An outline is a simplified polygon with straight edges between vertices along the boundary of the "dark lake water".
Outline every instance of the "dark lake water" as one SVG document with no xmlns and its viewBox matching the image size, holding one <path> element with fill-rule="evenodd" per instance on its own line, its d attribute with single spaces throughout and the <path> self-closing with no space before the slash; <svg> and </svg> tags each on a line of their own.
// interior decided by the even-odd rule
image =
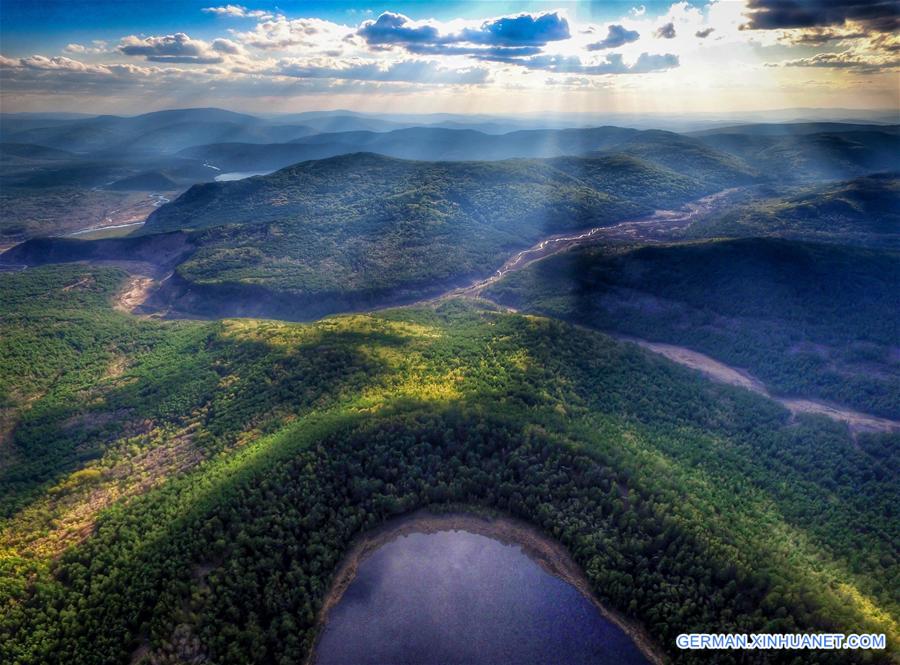
<svg viewBox="0 0 900 665">
<path fill-rule="evenodd" d="M 463 531 L 442 531 L 430 534 L 415 533 L 395 539 L 379 548 L 361 563 L 356 577 L 331 612 L 317 648 L 317 665 L 451 665 L 607 664 L 625 665 L 649 663 L 626 634 L 608 620 L 575 587 L 544 570 L 515 545 L 507 545 L 487 537 Z"/>
</svg>

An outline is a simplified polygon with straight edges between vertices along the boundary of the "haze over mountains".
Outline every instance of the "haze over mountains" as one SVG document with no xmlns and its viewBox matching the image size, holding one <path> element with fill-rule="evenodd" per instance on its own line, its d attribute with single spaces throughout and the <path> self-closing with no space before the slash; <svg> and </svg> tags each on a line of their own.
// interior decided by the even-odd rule
<svg viewBox="0 0 900 665">
<path fill-rule="evenodd" d="M 28 215 L 33 201 L 63 204 L 76 191 L 111 206 L 127 197 L 155 196 L 140 235 L 182 232 L 188 250 L 174 258 L 163 252 L 156 263 L 176 270 L 153 302 L 177 311 L 208 315 L 277 313 L 287 318 L 306 318 L 349 308 L 419 299 L 491 274 L 514 252 L 523 250 L 543 237 L 646 216 L 661 208 L 671 209 L 720 190 L 754 187 L 737 224 L 726 210 L 706 215 L 691 226 L 693 235 L 745 230 L 803 238 L 822 237 L 839 232 L 832 220 L 840 216 L 845 234 L 863 242 L 880 232 L 887 243 L 895 230 L 896 172 L 900 172 L 900 126 L 827 122 L 722 126 L 686 134 L 660 130 L 613 127 L 517 130 L 492 134 L 470 128 L 404 127 L 403 122 L 350 114 L 300 114 L 276 121 L 215 109 L 185 109 L 131 117 L 57 118 L 45 127 L 34 126 L 48 119 L 14 116 L 4 130 L 2 182 L 6 184 L 12 213 L 5 222 L 7 238 L 22 240 L 37 234 L 37 222 L 15 222 L 17 205 Z M 130 244 L 116 241 L 89 248 L 79 244 L 24 244 L 5 254 L 3 261 L 41 262 L 85 255 L 126 260 Z M 829 192 L 801 189 L 817 183 L 879 173 L 887 175 L 835 186 Z M 230 172 L 269 172 L 276 173 L 230 182 L 192 184 Z M 773 202 L 779 196 L 788 197 L 805 222 L 784 222 L 791 214 L 789 204 Z M 439 123 L 481 125 L 486 119 L 436 118 Z M 316 128 L 356 127 L 350 131 L 316 133 Z M 54 225 L 42 221 L 43 235 L 55 235 Z M 874 212 L 880 227 L 862 227 Z M 196 143 L 226 137 L 244 141 Z"/>
<path fill-rule="evenodd" d="M 0 337 L 9 341 L 0 351 L 0 509 L 10 610 L 0 622 L 0 657 L 23 663 L 54 662 L 57 643 L 103 662 L 239 662 L 302 661 L 312 651 L 330 576 L 355 535 L 415 509 L 474 506 L 527 520 L 561 540 L 602 600 L 647 630 L 648 643 L 677 662 L 694 662 L 671 644 L 685 630 L 882 632 L 898 638 L 896 516 L 900 408 L 900 125 L 869 122 L 729 123 L 684 127 L 543 126 L 491 117 L 417 117 L 314 113 L 264 118 L 214 109 L 186 109 L 130 117 L 3 116 L 0 147 Z M 897 650 L 851 657 L 888 664 Z M 88 608 L 87 619 L 57 621 L 51 607 L 70 617 Z"/>
<path fill-rule="evenodd" d="M 402 2 L 0 0 L 0 307 L 0 665 L 900 665 L 900 0 L 753 0 Z"/>
<path fill-rule="evenodd" d="M 78 232 L 88 228 L 135 222 L 195 183 L 208 182 L 224 174 L 267 173 L 299 162 L 361 152 L 425 161 L 469 161 L 572 156 L 597 157 L 623 155 L 641 160 L 647 165 L 716 184 L 809 182 L 825 179 L 844 179 L 900 169 L 898 125 L 825 122 L 778 124 L 720 125 L 688 133 L 612 126 L 535 128 L 538 119 L 443 115 L 382 117 L 344 112 L 316 112 L 264 118 L 217 109 L 184 109 L 149 113 L 133 117 L 8 114 L 0 115 L 0 184 L 7 213 L 0 222 L 0 246 L 7 246 L 34 236 Z M 588 117 L 572 116 L 567 124 L 582 124 Z M 65 204 L 74 197 L 81 201 L 77 211 Z"/>
</svg>

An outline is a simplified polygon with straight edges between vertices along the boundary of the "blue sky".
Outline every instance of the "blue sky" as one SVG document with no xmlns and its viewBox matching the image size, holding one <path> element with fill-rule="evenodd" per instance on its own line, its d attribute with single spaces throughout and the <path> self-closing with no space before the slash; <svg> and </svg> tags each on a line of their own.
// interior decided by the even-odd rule
<svg viewBox="0 0 900 665">
<path fill-rule="evenodd" d="M 208 104 L 243 110 L 300 110 L 349 106 L 363 110 L 467 111 L 500 112 L 556 110 L 657 111 L 757 110 L 793 106 L 897 108 L 900 10 L 894 2 L 881 2 L 877 11 L 839 0 L 807 0 L 796 13 L 781 11 L 778 0 L 513 2 L 503 0 L 474 2 L 242 2 L 124 0 L 105 2 L 3 0 L 0 6 L 0 102 L 5 110 L 102 110 L 115 112 L 176 104 Z"/>
<path fill-rule="evenodd" d="M 203 12 L 203 8 L 218 4 L 207 0 L 156 1 L 138 0 L 39 0 L 3 0 L 0 40 L 5 55 L 27 56 L 43 50 L 63 47 L 73 41 L 99 39 L 111 40 L 137 29 L 148 34 L 187 31 L 202 37 L 211 37 L 221 30 L 221 22 L 216 15 Z M 658 1 L 622 2 L 611 0 L 587 2 L 510 2 L 505 0 L 459 1 L 413 1 L 364 3 L 311 0 L 310 1 L 264 2 L 251 3 L 253 9 L 299 16 L 313 16 L 340 23 L 356 23 L 366 16 L 376 16 L 386 11 L 397 12 L 418 20 L 432 18 L 448 20 L 530 12 L 536 13 L 564 8 L 580 18 L 599 20 L 612 20 L 635 6 L 644 6 L 649 15 L 663 15 L 671 3 Z M 691 3 L 702 7 L 705 2 Z"/>
</svg>

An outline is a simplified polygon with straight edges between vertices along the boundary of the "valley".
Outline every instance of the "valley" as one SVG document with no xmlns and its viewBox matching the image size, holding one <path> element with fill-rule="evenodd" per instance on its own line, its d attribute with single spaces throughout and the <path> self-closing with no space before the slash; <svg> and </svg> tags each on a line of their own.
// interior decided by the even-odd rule
<svg viewBox="0 0 900 665">
<path fill-rule="evenodd" d="M 696 370 L 716 381 L 744 388 L 773 399 L 794 414 L 812 414 L 819 415 L 848 424 L 851 432 L 866 431 L 881 431 L 888 432 L 900 430 L 900 421 L 875 417 L 847 409 L 813 400 L 779 397 L 772 396 L 761 382 L 744 371 L 729 366 L 705 355 L 686 348 L 631 338 L 621 337 L 625 341 L 632 342 L 683 366 Z"/>
<path fill-rule="evenodd" d="M 777 0 L 413 2 L 137 2 L 0 0 L 0 665 L 900 665 L 900 0 Z"/>
<path fill-rule="evenodd" d="M 420 652 L 476 661 L 468 635 L 480 635 L 480 652 L 565 653 L 572 662 L 595 662 L 601 652 L 627 662 L 699 662 L 673 645 L 682 632 L 874 632 L 899 641 L 896 543 L 900 422 L 900 270 L 896 159 L 890 151 L 896 128 L 800 124 L 784 136 L 765 125 L 686 133 L 606 127 L 498 133 L 423 127 L 329 133 L 307 132 L 271 147 L 272 123 L 233 118 L 256 143 L 185 146 L 181 128 L 158 130 L 164 151 L 79 170 L 76 180 L 116 171 L 117 188 L 89 190 L 103 202 L 125 197 L 151 207 L 145 221 L 110 215 L 103 229 L 84 219 L 30 221 L 0 258 L 0 560 L 5 609 L 0 615 L 0 660 L 17 663 L 55 663 L 79 653 L 95 663 L 363 662 L 369 645 L 390 662 Z M 77 191 L 37 187 L 61 177 L 59 160 L 86 161 L 85 154 L 25 151 L 3 149 L 49 161 L 24 179 L 21 161 L 1 173 L 18 201 L 79 202 Z M 154 117 L 120 122 L 76 140 L 56 126 L 18 138 L 54 137 L 58 150 L 109 149 L 107 131 L 120 138 Z M 897 652 L 817 653 L 815 662 L 890 663 Z M 847 158 L 845 141 L 859 134 L 868 156 Z M 795 174 L 774 168 L 772 153 L 794 165 Z M 743 662 L 740 655 L 722 653 L 716 662 Z"/>
<path fill-rule="evenodd" d="M 315 634 L 315 611 L 329 579 L 314 571 L 335 567 L 355 532 L 424 505 L 456 502 L 491 507 L 530 521 L 562 541 L 608 606 L 642 617 L 695 585 L 716 584 L 705 576 L 733 568 L 735 596 L 709 590 L 713 599 L 740 612 L 766 613 L 766 602 L 741 610 L 738 597 L 778 594 L 782 605 L 797 584 L 821 610 L 790 612 L 815 626 L 819 611 L 880 630 L 895 630 L 883 611 L 873 615 L 868 603 L 890 608 L 890 590 L 868 573 L 882 564 L 852 555 L 860 538 L 887 555 L 890 516 L 875 531 L 846 534 L 845 518 L 859 510 L 870 516 L 873 499 L 892 505 L 895 486 L 875 456 L 885 434 L 860 434 L 856 449 L 847 433 L 815 420 L 790 421 L 787 411 L 749 392 L 711 383 L 610 338 L 548 319 L 521 316 L 450 298 L 436 306 L 330 318 L 311 324 L 240 320 L 220 322 L 156 321 L 118 314 L 105 303 L 126 279 L 125 273 L 77 265 L 38 267 L 5 276 L 31 304 L 11 303 L 18 316 L 4 315 L 4 338 L 16 340 L 9 350 L 39 350 L 45 366 L 73 368 L 61 377 L 36 375 L 14 354 L 3 365 L 24 392 L 37 396 L 15 431 L 16 449 L 29 452 L 3 469 L 9 519 L 1 537 L 8 562 L 47 583 L 15 593 L 45 593 L 67 602 L 98 602 L 103 622 L 78 628 L 48 624 L 21 603 L 3 625 L 55 631 L 60 639 L 91 639 L 114 628 L 119 638 L 105 646 L 109 659 L 138 646 L 128 617 L 151 611 L 165 637 L 155 645 L 176 644 L 184 630 L 202 631 L 212 645 L 229 643 L 227 627 L 214 618 L 264 594 L 245 585 L 276 583 L 285 574 L 255 531 L 272 532 L 273 519 L 289 543 L 306 542 L 302 590 L 291 596 L 304 623 L 303 641 L 294 643 L 274 633 L 267 640 L 266 653 L 304 654 Z M 185 590 L 194 566 L 203 566 L 216 596 L 173 597 L 172 608 L 186 601 L 201 615 L 187 624 L 165 606 L 146 607 L 153 594 L 135 589 L 136 583 Z M 123 596 L 112 585 L 89 592 L 84 566 L 131 579 Z M 631 585 L 622 576 L 636 567 L 654 593 L 628 611 Z M 840 512 L 826 519 L 820 501 L 835 491 L 843 497 Z M 246 574 L 232 575 L 216 562 L 237 558 Z M 62 329 L 90 355 L 58 345 Z M 669 565 L 678 571 L 678 586 L 664 585 Z M 854 590 L 832 586 L 836 579 L 853 580 Z M 711 608 L 708 620 L 721 625 L 722 610 Z M 94 385 L 92 400 L 70 399 Z M 674 517 L 661 524 L 657 501 Z M 388 466 L 371 464 L 381 454 L 393 460 Z M 648 552 L 670 552 L 651 565 Z M 804 572 L 813 561 L 820 573 L 811 578 Z M 234 537 L 245 543 L 239 550 L 227 544 Z M 253 615 L 273 616 L 262 604 Z M 53 583 L 59 569 L 69 583 Z M 183 560 L 175 569 L 157 562 Z M 248 616 L 250 631 L 263 626 Z M 261 513 L 258 491 L 268 497 Z"/>
</svg>

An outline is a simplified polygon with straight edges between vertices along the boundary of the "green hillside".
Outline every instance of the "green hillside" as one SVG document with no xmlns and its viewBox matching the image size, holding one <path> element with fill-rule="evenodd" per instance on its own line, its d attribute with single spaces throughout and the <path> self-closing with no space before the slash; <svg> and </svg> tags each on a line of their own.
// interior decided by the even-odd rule
<svg viewBox="0 0 900 665">
<path fill-rule="evenodd" d="M 770 197 L 721 212 L 699 220 L 687 230 L 687 235 L 695 237 L 722 236 L 760 236 L 771 235 L 812 240 L 900 248 L 900 179 L 894 173 L 864 177 L 851 180 L 808 187 L 787 195 Z"/>
<path fill-rule="evenodd" d="M 342 310 L 416 300 L 491 274 L 513 253 L 551 234 L 609 224 L 648 213 L 661 206 L 673 207 L 714 190 L 715 186 L 620 154 L 594 159 L 513 160 L 502 162 L 408 162 L 365 153 L 299 164 L 267 176 L 194 186 L 179 198 L 155 211 L 140 232 L 142 237 L 178 229 L 190 229 L 195 252 L 179 265 L 157 298 L 158 306 L 203 315 L 275 315 L 285 318 L 308 318 Z M 13 250 L 4 260 L 41 263 L 34 241 Z M 97 243 L 89 253 L 96 258 L 113 244 Z M 109 249 L 107 259 L 129 259 Z"/>
<path fill-rule="evenodd" d="M 765 238 L 631 248 L 587 248 L 556 256 L 506 277 L 487 291 L 488 296 L 504 304 L 650 340 L 682 345 L 751 372 L 777 393 L 820 397 L 893 418 L 900 417 L 900 368 L 896 356 L 900 327 L 900 253 Z"/>
<path fill-rule="evenodd" d="M 639 133 L 612 149 L 684 175 L 701 179 L 721 189 L 747 183 L 765 176 L 765 172 L 756 171 L 737 157 L 706 145 L 694 138 L 657 130 L 649 130 Z"/>
<path fill-rule="evenodd" d="M 298 324 L 267 321 L 161 322 L 118 314 L 108 303 L 123 285 L 122 272 L 82 266 L 54 266 L 0 276 L 0 382 L 4 420 L 2 487 L 0 658 L 4 663 L 111 663 L 151 658 L 153 662 L 286 663 L 303 661 L 314 637 L 315 616 L 336 565 L 356 534 L 415 507 L 466 505 L 528 519 L 568 547 L 602 600 L 645 625 L 675 662 L 697 662 L 691 654 L 674 649 L 674 637 L 681 632 L 886 632 L 889 652 L 810 653 L 809 662 L 887 662 L 896 655 L 898 563 L 893 537 L 898 497 L 896 438 L 862 435 L 854 446 L 841 428 L 810 418 L 793 422 L 777 404 L 742 390 L 711 384 L 680 368 L 600 334 L 539 317 L 501 313 L 483 304 L 462 301 Z M 742 655 L 723 652 L 717 662 L 741 662 Z M 771 662 L 790 662 L 795 654 L 777 652 Z"/>
<path fill-rule="evenodd" d="M 562 158 L 551 160 L 509 160 L 497 162 L 422 162 L 402 160 L 366 153 L 359 153 L 333 158 L 304 162 L 267 175 L 231 182 L 208 183 L 195 186 L 171 204 L 158 209 L 141 232 L 207 228 L 227 224 L 260 224 L 272 222 L 310 226 L 347 220 L 357 224 L 390 222 L 399 215 L 415 211 L 432 218 L 496 215 L 499 219 L 478 219 L 482 224 L 503 227 L 511 225 L 513 216 L 521 225 L 542 225 L 547 228 L 575 228 L 623 211 L 649 210 L 652 200 L 677 201 L 711 189 L 697 181 L 631 158 L 618 156 L 596 159 Z M 632 184 L 627 197 L 616 193 L 623 181 Z M 564 215 L 576 216 L 568 221 Z"/>
<path fill-rule="evenodd" d="M 829 131 L 790 133 L 790 125 L 776 126 L 789 133 L 759 133 L 752 125 L 747 128 L 735 128 L 734 132 L 705 132 L 693 136 L 714 150 L 730 154 L 756 170 L 772 183 L 795 182 L 812 182 L 831 179 L 844 179 L 878 172 L 897 171 L 900 167 L 900 134 L 895 126 L 838 125 Z M 808 129 L 816 129 L 815 123 Z"/>
</svg>

